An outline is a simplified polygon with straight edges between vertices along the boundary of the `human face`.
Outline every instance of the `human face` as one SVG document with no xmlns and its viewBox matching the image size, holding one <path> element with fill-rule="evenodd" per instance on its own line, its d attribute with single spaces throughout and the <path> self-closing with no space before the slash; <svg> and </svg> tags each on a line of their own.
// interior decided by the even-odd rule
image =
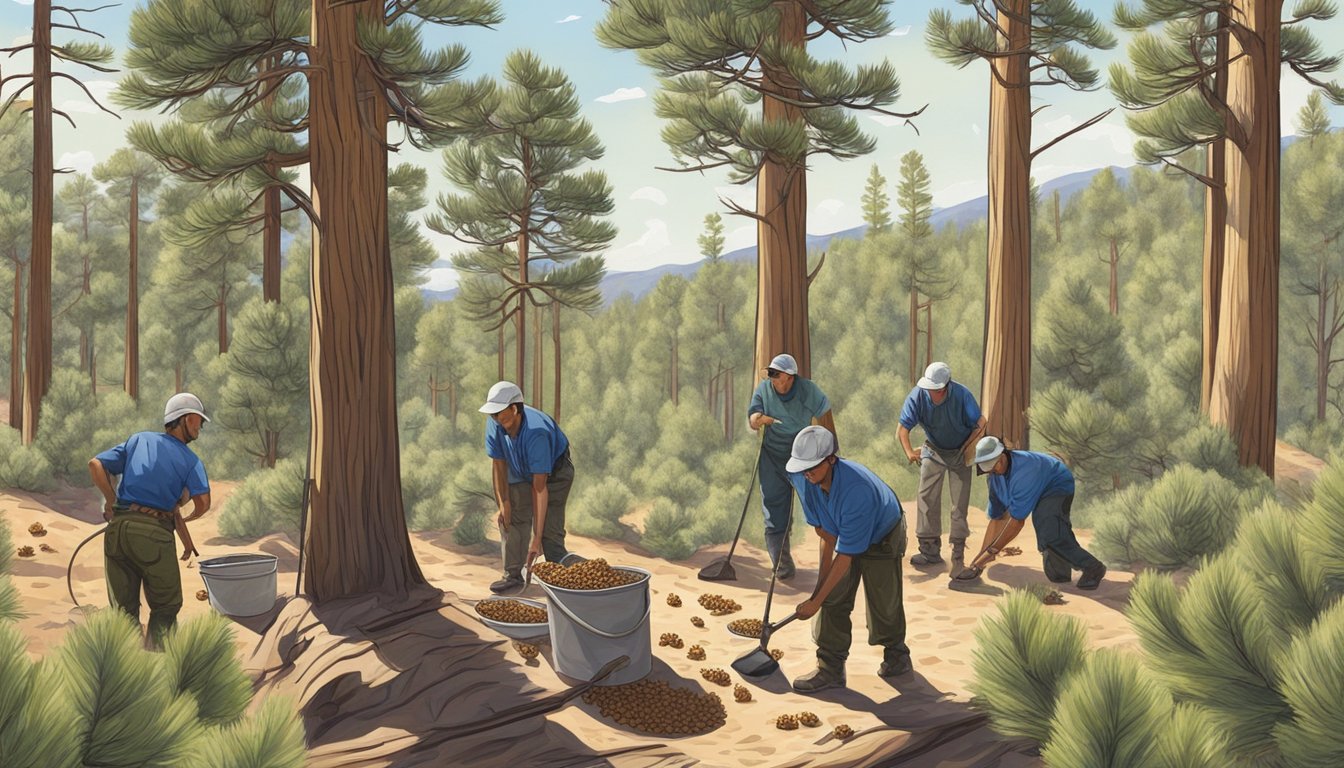
<svg viewBox="0 0 1344 768">
<path fill-rule="evenodd" d="M 521 421 L 521 416 L 512 404 L 502 411 L 496 413 L 491 416 L 507 432 L 512 435 L 517 431 Z"/>
<path fill-rule="evenodd" d="M 796 376 L 772 369 L 767 369 L 767 374 L 775 391 L 780 395 L 788 393 Z"/>
<path fill-rule="evenodd" d="M 198 414 L 190 413 L 185 416 L 183 422 L 183 430 L 185 438 L 184 442 L 189 443 L 199 438 L 202 429 L 205 422 L 202 416 Z"/>
<path fill-rule="evenodd" d="M 947 386 L 937 390 L 929 390 L 929 395 L 932 401 L 936 405 L 941 404 L 947 397 Z"/>
<path fill-rule="evenodd" d="M 812 484 L 822 486 L 828 486 L 832 472 L 832 468 L 834 457 L 832 456 L 824 460 L 819 464 L 802 472 L 805 479 Z"/>
<path fill-rule="evenodd" d="M 997 458 L 992 468 L 985 473 L 987 474 L 1002 474 L 1006 471 L 1007 461 L 1007 453 L 1005 452 Z"/>
</svg>

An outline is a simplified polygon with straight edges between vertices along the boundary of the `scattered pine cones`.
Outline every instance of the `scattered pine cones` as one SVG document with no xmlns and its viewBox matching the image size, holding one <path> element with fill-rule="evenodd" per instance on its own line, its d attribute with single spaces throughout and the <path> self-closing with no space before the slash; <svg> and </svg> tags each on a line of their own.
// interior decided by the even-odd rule
<svg viewBox="0 0 1344 768">
<path fill-rule="evenodd" d="M 693 645 L 688 649 L 687 659 L 699 661 L 705 660 L 706 656 L 704 649 L 699 645 Z"/>
<path fill-rule="evenodd" d="M 28 528 L 29 533 L 34 536 L 37 537 L 45 536 L 47 532 L 43 525 L 39 522 L 33 522 Z"/>
<path fill-rule="evenodd" d="M 763 626 L 762 620 L 758 619 L 740 619 L 730 622 L 728 625 L 729 630 L 735 634 L 755 638 L 759 638 L 762 632 Z"/>
<path fill-rule="evenodd" d="M 207 601 L 209 596 L 207 590 L 202 589 L 197 591 L 196 596 L 197 601 Z"/>
<path fill-rule="evenodd" d="M 736 685 L 734 688 L 734 697 L 737 702 L 742 703 L 749 702 L 752 698 L 750 690 L 744 686 L 740 685 Z"/>
<path fill-rule="evenodd" d="M 704 620 L 698 616 L 693 616 L 689 619 L 692 625 L 698 628 L 703 628 L 705 624 Z"/>
<path fill-rule="evenodd" d="M 39 546 L 39 550 L 43 552 L 54 553 L 58 551 L 49 545 L 45 543 L 41 543 Z"/>
<path fill-rule="evenodd" d="M 726 723 L 726 709 L 717 694 L 700 692 L 683 688 L 671 688 L 667 681 L 646 680 L 619 686 L 595 686 L 583 694 L 584 701 L 598 707 L 602 715 L 630 728 L 657 735 L 672 736 L 704 734 Z"/>
<path fill-rule="evenodd" d="M 772 658 L 777 661 L 784 656 L 784 651 L 781 649 L 773 649 L 769 651 Z"/>
<path fill-rule="evenodd" d="M 700 670 L 703 678 L 710 682 L 716 683 L 721 686 L 727 686 L 731 684 L 731 679 L 727 672 L 720 668 L 703 668 Z"/>
<path fill-rule="evenodd" d="M 844 740 L 850 738 L 854 733 L 851 727 L 845 724 L 840 724 L 834 727 L 833 734 L 836 739 Z"/>
<path fill-rule="evenodd" d="M 543 562 L 534 566 L 531 571 L 535 576 L 550 585 L 568 589 L 585 590 L 596 590 L 632 584 L 647 577 L 643 574 L 627 570 L 621 570 L 611 567 L 605 559 L 597 559 L 579 562 L 567 567 L 557 563 Z"/>
<path fill-rule="evenodd" d="M 517 641 L 513 641 L 513 648 L 525 659 L 530 660 L 535 659 L 539 654 L 539 648 L 535 645 L 530 644 Z"/>
<path fill-rule="evenodd" d="M 1064 605 L 1063 595 L 1057 590 L 1051 590 L 1042 597 L 1042 602 L 1047 605 Z"/>
<path fill-rule="evenodd" d="M 669 593 L 666 599 L 667 605 L 671 607 L 680 607 L 683 605 L 680 597 L 674 593 Z"/>
<path fill-rule="evenodd" d="M 18 548 L 17 553 L 19 557 L 33 557 L 35 553 L 34 549 L 30 546 L 25 545 Z"/>
<path fill-rule="evenodd" d="M 805 711 L 799 714 L 797 718 L 799 723 L 807 727 L 818 727 L 821 723 L 820 718 L 814 713 Z"/>
<path fill-rule="evenodd" d="M 799 726 L 798 720 L 794 715 L 785 714 L 779 716 L 776 720 L 776 728 L 783 730 L 796 730 Z"/>
<path fill-rule="evenodd" d="M 741 606 L 736 602 L 716 594 L 706 594 L 699 597 L 698 601 L 701 606 L 710 611 L 711 615 L 718 616 L 729 614 L 740 610 Z"/>
<path fill-rule="evenodd" d="M 684 643 L 678 635 L 674 633 L 663 633 L 660 637 L 659 646 L 669 646 L 675 649 L 680 649 L 684 647 Z"/>
</svg>

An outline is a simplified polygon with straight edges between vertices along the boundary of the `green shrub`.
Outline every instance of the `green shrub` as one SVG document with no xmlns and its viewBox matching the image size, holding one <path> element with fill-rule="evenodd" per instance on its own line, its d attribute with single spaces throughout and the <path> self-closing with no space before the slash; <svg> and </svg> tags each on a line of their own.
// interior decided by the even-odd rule
<svg viewBox="0 0 1344 768">
<path fill-rule="evenodd" d="M 1337 602 L 1323 613 L 1309 631 L 1295 639 L 1282 664 L 1282 690 L 1293 716 L 1282 720 L 1275 728 L 1276 741 L 1290 765 L 1308 768 L 1329 768 L 1340 765 L 1344 755 L 1344 658 L 1344 603 Z"/>
<path fill-rule="evenodd" d="M 998 615 L 986 619 L 975 632 L 976 646 L 973 663 L 974 679 L 970 687 L 977 698 L 976 704 L 988 713 L 994 729 L 1004 735 L 1029 738 L 1046 745 L 1051 739 L 1051 724 L 1057 701 L 1069 675 L 1080 667 L 1084 655 L 1085 641 L 1083 623 L 1076 618 L 1055 616 L 1046 612 L 1039 599 L 1024 590 L 1017 590 L 998 604 Z"/>
<path fill-rule="evenodd" d="M 703 503 L 693 508 L 693 522 L 689 530 L 690 543 L 696 548 L 730 542 L 741 518 L 743 498 L 741 489 L 712 488 Z M 751 514 L 753 510 L 749 501 L 749 508 L 746 514 Z"/>
<path fill-rule="evenodd" d="M 1262 610 L 1268 614 L 1270 625 L 1287 632 L 1305 631 L 1328 605 L 1330 597 L 1321 573 L 1323 564 L 1319 555 L 1306 547 L 1306 542 L 1298 535 L 1296 515 L 1274 504 L 1267 504 L 1241 522 L 1232 550 L 1238 560 L 1248 572 L 1262 597 Z"/>
<path fill-rule="evenodd" d="M 0 622 L 13 621 L 23 617 L 23 613 L 19 607 L 19 592 L 7 574 L 15 550 L 7 519 L 0 518 Z"/>
<path fill-rule="evenodd" d="M 51 486 L 52 467 L 46 456 L 38 447 L 22 445 L 21 434 L 18 430 L 0 427 L 0 489 L 17 489 L 34 492 L 49 490 Z M 92 453 L 85 460 L 92 458 Z"/>
<path fill-rule="evenodd" d="M 277 532 L 297 533 L 300 526 L 303 492 L 305 461 L 299 457 L 280 460 L 274 469 L 261 469 L 254 472 L 235 490 L 220 513 L 219 532 L 226 537 L 253 539 Z"/>
<path fill-rule="evenodd" d="M 198 721 L 206 725 L 226 725 L 237 721 L 243 714 L 251 698 L 251 681 L 244 673 L 235 655 L 235 639 L 231 621 L 213 612 L 179 625 L 165 642 L 164 652 L 170 688 L 176 693 L 189 695 L 195 700 Z"/>
<path fill-rule="evenodd" d="M 25 651 L 25 638 L 18 629 L 8 623 L 0 623 L 0 753 L 7 768 L 74 768 L 81 765 L 76 742 L 71 736 L 76 730 L 74 713 L 52 681 L 50 673 L 40 674 L 39 667 L 29 660 Z"/>
<path fill-rule="evenodd" d="M 0 517 L 0 574 L 8 573 L 15 553 L 14 545 L 9 520 L 5 517 Z"/>
<path fill-rule="evenodd" d="M 1283 441 L 1316 456 L 1326 456 L 1336 453 L 1344 452 L 1344 422 L 1337 418 L 1292 425 L 1284 434 Z"/>
<path fill-rule="evenodd" d="M 1081 766 L 1108 766 L 1112 768 L 1147 768 L 1157 747 L 1156 737 L 1168 722 L 1172 705 L 1171 696 L 1147 675 L 1136 657 L 1112 650 L 1104 649 L 1089 654 L 1077 671 L 1069 676 L 1058 701 L 1050 727 L 1051 737 L 1041 753 L 1047 767 L 1074 768 Z"/>
<path fill-rule="evenodd" d="M 163 428 L 160 424 L 138 418 L 134 402 L 124 395 L 118 396 L 110 394 L 96 402 L 90 394 L 86 376 L 74 370 L 60 369 L 54 371 L 50 389 L 43 400 L 41 428 L 34 444 L 46 458 L 54 475 L 65 478 L 87 480 L 87 462 L 96 454 L 122 442 L 135 432 Z"/>
<path fill-rule="evenodd" d="M 640 545 L 655 555 L 670 560 L 680 560 L 690 556 L 696 550 L 687 534 L 694 520 L 691 512 L 669 499 L 657 498 L 645 521 L 644 533 L 640 540 Z"/>
<path fill-rule="evenodd" d="M 1155 768 L 1224 768 L 1228 765 L 1226 745 L 1212 725 L 1206 712 L 1198 707 L 1187 704 L 1176 704 L 1166 724 L 1155 733 L 1156 748 L 1152 756 L 1151 765 Z"/>
<path fill-rule="evenodd" d="M 458 520 L 453 527 L 453 538 L 456 543 L 463 546 L 476 546 L 485 542 L 487 529 L 495 525 L 498 506 L 492 494 L 482 489 L 470 490 L 458 484 L 455 489 L 457 495 L 453 502 L 453 508 Z"/>
<path fill-rule="evenodd" d="M 626 530 L 619 520 L 632 508 L 633 496 L 625 484 L 614 477 L 607 477 L 600 482 L 587 484 L 584 490 L 575 496 L 567 508 L 567 524 L 578 534 L 591 537 L 614 539 L 622 538 Z"/>
<path fill-rule="evenodd" d="M 1331 593 L 1336 596 L 1344 595 L 1344 533 L 1344 457 L 1336 457 L 1329 462 L 1318 478 L 1313 488 L 1312 501 L 1303 508 L 1298 520 L 1305 548 L 1315 553 L 1322 574 Z"/>
<path fill-rule="evenodd" d="M 698 473 L 692 472 L 689 466 L 679 458 L 660 458 L 636 471 L 632 479 L 642 498 L 651 498 L 664 497 L 672 500 L 681 506 L 693 506 L 702 502 L 707 494 L 708 488 L 707 484 Z"/>
<path fill-rule="evenodd" d="M 294 704 L 285 697 L 267 697 L 254 714 L 230 726 L 210 729 L 197 744 L 183 764 L 187 768 L 302 768 L 306 761 L 305 736 L 301 720 L 295 714 Z"/>
<path fill-rule="evenodd" d="M 1235 442 L 1224 428 L 1205 422 L 1201 422 L 1174 444 L 1174 453 L 1177 460 L 1199 470 L 1210 471 L 1235 482 L 1242 487 L 1251 487 L 1268 481 L 1264 474 L 1257 469 L 1240 466 Z"/>
</svg>

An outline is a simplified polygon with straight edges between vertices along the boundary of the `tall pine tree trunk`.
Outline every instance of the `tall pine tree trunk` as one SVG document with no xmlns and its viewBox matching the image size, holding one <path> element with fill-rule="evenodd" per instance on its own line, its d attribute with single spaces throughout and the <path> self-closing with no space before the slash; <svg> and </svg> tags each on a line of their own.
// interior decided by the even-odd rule
<svg viewBox="0 0 1344 768">
<path fill-rule="evenodd" d="M 15 272 L 12 309 L 10 360 L 10 384 L 8 408 L 10 426 L 15 429 L 22 430 L 23 424 L 23 343 L 23 262 L 19 261 L 17 245 L 10 244 L 10 259 L 13 263 Z"/>
<path fill-rule="evenodd" d="M 561 342 L 560 307 L 559 303 L 552 303 L 552 333 L 553 355 L 554 377 L 553 381 L 554 401 L 552 416 L 554 420 L 559 421 L 561 417 L 562 393 L 562 353 Z"/>
<path fill-rule="evenodd" d="M 281 238 L 282 220 L 280 190 L 277 186 L 268 186 L 263 193 L 264 216 L 263 233 L 263 266 L 262 273 L 263 301 L 268 302 L 281 302 Z M 278 84 L 268 84 L 265 102 L 268 107 L 273 106 L 277 94 Z M 266 173 L 270 178 L 278 178 L 280 168 L 274 163 L 267 163 L 263 165 Z M 274 68 L 279 62 L 279 57 L 271 57 L 263 61 L 261 68 L 265 70 Z"/>
<path fill-rule="evenodd" d="M 89 205 L 82 205 L 81 251 L 82 255 L 81 282 L 81 297 L 88 297 L 91 293 L 91 261 L 88 246 L 88 213 Z M 80 327 L 80 371 L 87 371 L 91 354 L 89 329 L 85 327 Z"/>
<path fill-rule="evenodd" d="M 307 591 L 318 603 L 373 592 L 401 597 L 425 581 L 411 550 L 401 494 L 395 384 L 396 370 L 392 280 L 387 213 L 386 103 L 356 36 L 358 23 L 382 23 L 383 5 L 374 3 L 336 4 L 315 0 L 311 7 L 309 112 L 312 198 L 320 224 L 313 239 L 310 376 L 312 480 L 305 574 Z"/>
<path fill-rule="evenodd" d="M 26 333 L 26 362 L 24 369 L 22 440 L 24 445 L 30 445 L 36 437 L 39 425 L 41 403 L 49 388 L 52 374 L 52 324 L 51 289 L 54 167 L 53 163 L 51 63 L 52 55 L 51 30 L 51 0 L 35 0 L 32 26 L 33 106 L 31 116 L 33 127 L 32 202 L 31 246 L 28 283 L 28 317 Z"/>
<path fill-rule="evenodd" d="M 1324 421 L 1329 379 L 1329 373 L 1331 368 L 1330 357 L 1334 335 L 1327 327 L 1326 319 L 1331 291 L 1327 289 L 1325 263 L 1323 259 L 1318 266 L 1317 297 L 1318 301 L 1316 338 L 1316 421 Z"/>
<path fill-rule="evenodd" d="M 1055 189 L 1052 194 L 1053 219 L 1056 244 L 1061 243 L 1061 226 L 1060 207 L 1061 195 L 1059 190 Z"/>
<path fill-rule="evenodd" d="M 504 380 L 505 372 L 505 354 L 504 327 L 502 323 L 497 332 L 497 380 Z"/>
<path fill-rule="evenodd" d="M 184 391 L 185 389 L 184 370 L 183 365 L 180 361 L 175 364 L 174 389 L 175 393 Z"/>
<path fill-rule="evenodd" d="M 532 388 L 535 407 L 544 410 L 545 406 L 543 382 L 543 369 L 544 359 L 542 342 L 543 338 L 542 317 L 541 307 L 536 310 L 533 321 L 533 347 L 534 353 L 532 377 Z"/>
<path fill-rule="evenodd" d="M 90 351 L 89 362 L 89 378 L 91 390 L 91 394 L 96 398 L 97 394 L 97 364 L 96 341 L 96 335 L 97 323 L 91 323 L 89 330 Z"/>
<path fill-rule="evenodd" d="M 529 141 L 523 138 L 521 148 L 521 173 L 526 185 L 525 198 L 527 205 L 520 218 L 520 226 L 517 238 L 518 272 L 519 283 L 524 289 L 518 293 L 517 313 L 515 317 L 516 329 L 516 383 L 521 387 L 525 383 L 526 341 L 526 317 L 527 287 L 529 283 L 528 264 L 529 259 L 531 202 L 534 191 L 531 185 L 532 151 Z M 535 404 L 538 393 L 534 391 L 531 395 Z"/>
<path fill-rule="evenodd" d="M 1210 409 L 1211 422 L 1227 427 L 1236 445 L 1242 466 L 1257 466 L 1273 478 L 1277 414 L 1280 116 L 1279 97 L 1281 0 L 1231 0 L 1231 17 L 1245 25 L 1246 35 L 1230 36 L 1227 96 L 1238 138 L 1227 142 L 1225 164 L 1226 199 L 1225 258 L 1219 305 L 1219 321 Z"/>
<path fill-rule="evenodd" d="M 924 302 L 925 314 L 926 365 L 930 364 L 934 361 L 933 352 L 933 338 L 932 311 L 933 299 L 929 298 Z"/>
<path fill-rule="evenodd" d="M 1206 172 L 1213 183 L 1205 188 L 1205 217 L 1203 247 L 1202 286 L 1202 346 L 1200 412 L 1208 416 L 1210 411 L 1219 325 L 1219 311 L 1225 254 L 1225 230 L 1227 218 L 1227 200 L 1225 186 L 1225 161 L 1227 140 L 1222 138 L 1211 141 L 1206 150 Z M 1216 35 L 1215 94 L 1218 101 L 1226 103 L 1228 78 L 1227 72 L 1229 32 L 1224 28 Z"/>
<path fill-rule="evenodd" d="M 755 367 L 759 373 L 777 353 L 790 353 L 796 358 L 800 376 L 811 377 L 808 312 L 806 229 L 806 176 L 804 157 L 788 163 L 768 159 L 763 162 L 757 181 L 758 286 L 755 349 Z M 778 94 L 786 98 L 797 99 L 801 93 L 789 83 L 780 83 L 770 79 L 768 67 L 764 85 L 763 112 L 765 123 L 802 122 L 802 110 L 768 94 Z M 803 48 L 807 18 L 802 5 L 787 2 L 781 6 L 777 36 L 783 46 Z"/>
<path fill-rule="evenodd" d="M 1118 316 L 1118 262 L 1120 257 L 1116 237 L 1109 237 L 1109 256 L 1108 260 L 1109 268 L 1109 313 L 1113 316 Z"/>
<path fill-rule="evenodd" d="M 217 303 L 217 318 L 218 352 L 221 356 L 229 351 L 230 339 L 227 318 L 227 299 L 229 292 L 229 286 L 225 283 L 221 283 L 219 290 L 220 299 Z"/>
<path fill-rule="evenodd" d="M 917 355 L 919 336 L 917 290 L 912 286 L 909 292 L 909 309 L 908 313 L 909 327 L 908 333 L 909 339 L 909 350 L 908 373 L 911 386 L 919 379 L 918 372 Z"/>
<path fill-rule="evenodd" d="M 988 430 L 1014 447 L 1028 447 L 1026 413 L 1030 403 L 1031 348 L 1030 193 L 1031 112 L 1028 61 L 1026 54 L 1008 54 L 991 60 L 989 136 L 988 242 L 984 360 L 981 404 L 988 421 Z M 1008 37 L 999 39 L 999 50 L 1021 51 L 1030 46 L 1030 0 L 1005 0 L 996 18 Z"/>
<path fill-rule="evenodd" d="M 130 185 L 129 229 L 128 300 L 126 316 L 125 345 L 123 384 L 126 393 L 134 400 L 138 400 L 139 349 L 138 342 L 138 275 L 139 271 L 138 250 L 138 178 L 133 177 Z"/>
<path fill-rule="evenodd" d="M 428 377 L 428 389 L 432 415 L 439 416 L 439 390 L 437 384 L 437 379 L 436 375 L 432 374 Z"/>
</svg>

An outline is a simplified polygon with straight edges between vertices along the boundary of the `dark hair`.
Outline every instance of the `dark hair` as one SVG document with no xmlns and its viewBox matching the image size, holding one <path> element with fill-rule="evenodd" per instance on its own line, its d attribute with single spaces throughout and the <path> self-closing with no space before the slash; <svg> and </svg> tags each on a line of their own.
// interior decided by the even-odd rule
<svg viewBox="0 0 1344 768">
<path fill-rule="evenodd" d="M 180 416 L 170 421 L 165 423 L 164 426 L 165 430 L 169 430 L 175 428 L 181 423 L 184 416 Z"/>
<path fill-rule="evenodd" d="M 509 407 L 514 409 L 518 415 L 522 415 L 523 413 L 524 404 L 520 402 L 518 403 L 512 403 Z"/>
</svg>

